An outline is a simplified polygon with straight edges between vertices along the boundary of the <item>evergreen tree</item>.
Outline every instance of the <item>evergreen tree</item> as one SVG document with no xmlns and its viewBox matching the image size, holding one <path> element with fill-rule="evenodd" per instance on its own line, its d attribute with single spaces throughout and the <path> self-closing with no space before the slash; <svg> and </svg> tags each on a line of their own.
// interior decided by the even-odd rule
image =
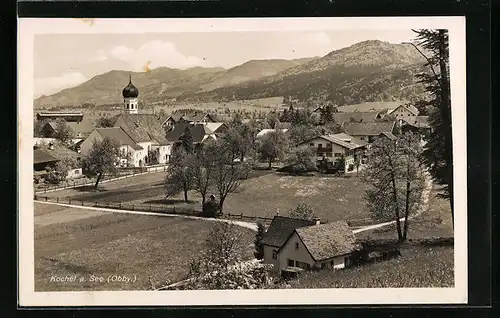
<svg viewBox="0 0 500 318">
<path fill-rule="evenodd" d="M 430 56 L 429 58 L 417 48 L 427 59 L 426 66 L 430 68 L 431 72 L 422 73 L 418 75 L 420 82 L 424 84 L 431 98 L 417 102 L 420 109 L 428 112 L 431 131 L 424 147 L 423 156 L 423 160 L 435 182 L 444 186 L 444 191 L 440 195 L 449 199 L 453 218 L 453 162 L 452 141 L 451 118 L 451 103 L 450 96 L 448 31 L 441 29 L 437 30 L 421 29 L 423 30 L 413 30 L 417 35 L 416 40 L 417 44 L 426 50 Z"/>
</svg>

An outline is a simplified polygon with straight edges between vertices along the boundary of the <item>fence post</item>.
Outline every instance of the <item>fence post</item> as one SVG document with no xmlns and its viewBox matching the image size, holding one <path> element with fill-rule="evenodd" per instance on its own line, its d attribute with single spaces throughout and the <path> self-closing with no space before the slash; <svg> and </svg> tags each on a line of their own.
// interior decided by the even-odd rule
<svg viewBox="0 0 500 318">
<path fill-rule="evenodd" d="M 119 209 L 123 208 L 122 207 L 121 201 L 119 204 Z"/>
<path fill-rule="evenodd" d="M 59 197 L 56 197 L 56 202 L 59 203 Z"/>
<path fill-rule="evenodd" d="M 96 201 L 94 206 L 97 207 L 98 204 L 97 201 Z"/>
<path fill-rule="evenodd" d="M 81 205 L 84 206 L 84 203 L 82 199 L 81 201 Z"/>
<path fill-rule="evenodd" d="M 173 214 L 175 214 L 175 205 L 173 208 Z"/>
<path fill-rule="evenodd" d="M 242 221 L 243 217 L 243 214 L 241 212 L 240 214 L 240 218 Z"/>
<path fill-rule="evenodd" d="M 71 197 L 68 197 L 68 204 L 71 205 Z"/>
<path fill-rule="evenodd" d="M 48 201 L 48 197 L 46 195 L 45 197 L 45 201 Z"/>
</svg>

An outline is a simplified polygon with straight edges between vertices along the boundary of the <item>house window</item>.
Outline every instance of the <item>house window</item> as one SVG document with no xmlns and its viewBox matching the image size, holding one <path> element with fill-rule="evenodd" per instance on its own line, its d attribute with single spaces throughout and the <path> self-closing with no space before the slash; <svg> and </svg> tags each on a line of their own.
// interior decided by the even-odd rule
<svg viewBox="0 0 500 318">
<path fill-rule="evenodd" d="M 295 250 L 298 250 L 299 248 L 299 244 L 297 241 L 295 244 Z"/>
<path fill-rule="evenodd" d="M 276 260 L 277 258 L 277 252 L 278 251 L 274 250 L 272 252 L 272 258 Z"/>
<path fill-rule="evenodd" d="M 330 263 L 331 266 L 334 266 L 334 262 L 333 259 Z"/>
<path fill-rule="evenodd" d="M 323 147 L 322 148 L 323 145 L 322 144 L 318 144 L 318 149 L 322 149 Z"/>
<path fill-rule="evenodd" d="M 292 266 L 293 268 L 294 264 L 294 260 L 288 259 L 287 264 L 289 265 L 287 266 Z"/>
<path fill-rule="evenodd" d="M 340 153 L 336 153 L 334 154 L 335 158 L 338 158 L 342 156 L 342 154 Z"/>
<path fill-rule="evenodd" d="M 326 153 L 326 157 L 332 157 L 332 153 Z"/>
<path fill-rule="evenodd" d="M 312 143 L 308 144 L 312 147 L 314 147 L 314 143 Z"/>
</svg>

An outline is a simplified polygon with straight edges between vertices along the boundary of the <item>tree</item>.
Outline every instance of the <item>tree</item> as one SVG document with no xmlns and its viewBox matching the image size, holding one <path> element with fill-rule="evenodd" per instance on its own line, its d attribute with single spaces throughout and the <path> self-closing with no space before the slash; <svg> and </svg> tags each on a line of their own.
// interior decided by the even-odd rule
<svg viewBox="0 0 500 318">
<path fill-rule="evenodd" d="M 268 113 L 265 119 L 268 125 L 271 129 L 274 129 L 278 121 L 279 121 L 277 113 L 273 111 L 272 111 Z"/>
<path fill-rule="evenodd" d="M 193 179 L 192 154 L 188 154 L 183 148 L 179 148 L 173 155 L 169 165 L 168 164 L 167 173 L 165 179 L 165 184 L 166 196 L 167 198 L 177 194 L 182 191 L 184 195 L 184 199 L 187 204 L 188 200 L 188 191 L 192 189 L 193 183 Z"/>
<path fill-rule="evenodd" d="M 103 117 L 99 117 L 96 122 L 96 127 L 98 128 L 102 127 L 104 128 L 109 127 L 113 127 L 114 125 L 114 121 L 112 118 L 105 116 Z"/>
<path fill-rule="evenodd" d="M 265 135 L 259 140 L 258 151 L 261 159 L 267 161 L 269 165 L 268 168 L 271 169 L 273 162 L 280 159 L 284 158 L 288 144 L 286 137 L 281 130 L 276 130 L 269 133 Z"/>
<path fill-rule="evenodd" d="M 235 164 L 232 160 L 232 155 L 228 147 L 225 145 L 224 140 L 220 140 L 214 141 L 214 152 L 212 153 L 214 166 L 213 185 L 219 196 L 219 203 L 220 213 L 223 213 L 223 209 L 224 203 L 228 195 L 239 190 L 242 184 L 243 180 L 247 178 L 250 168 L 246 163 Z"/>
<path fill-rule="evenodd" d="M 44 179 L 49 183 L 54 184 L 58 184 L 66 179 L 68 175 L 69 170 L 75 167 L 76 163 L 74 159 L 70 157 L 62 157 L 55 165 L 54 167 L 46 167 L 47 174 Z"/>
<path fill-rule="evenodd" d="M 453 221 L 453 160 L 451 118 L 450 84 L 449 73 L 449 46 L 448 31 L 440 29 L 438 30 L 420 29 L 422 30 L 413 30 L 417 35 L 416 40 L 417 44 L 426 50 L 430 56 L 429 58 L 416 47 L 419 51 L 427 60 L 426 66 L 430 67 L 431 73 L 427 72 L 418 75 L 419 81 L 424 84 L 431 98 L 417 102 L 417 104 L 421 109 L 425 108 L 429 113 L 429 124 L 431 128 L 431 132 L 424 147 L 423 156 L 423 162 L 427 166 L 432 177 L 435 182 L 444 186 L 444 191 L 439 195 L 449 199 L 450 203 Z"/>
<path fill-rule="evenodd" d="M 103 176 L 108 173 L 112 174 L 116 173 L 116 166 L 118 161 L 119 151 L 119 146 L 116 140 L 107 137 L 99 141 L 95 140 L 87 155 L 82 158 L 82 169 L 85 174 L 92 176 L 97 176 L 96 182 L 94 186 L 96 190 L 99 183 Z"/>
<path fill-rule="evenodd" d="M 181 140 L 181 145 L 180 145 L 184 151 L 188 154 L 190 154 L 194 152 L 194 148 L 193 137 L 191 131 L 192 130 L 188 127 L 187 126 L 184 132 L 179 138 L 180 142 Z"/>
<path fill-rule="evenodd" d="M 63 143 L 67 143 L 69 141 L 73 138 L 74 134 L 73 130 L 67 125 L 66 121 L 65 121 L 61 119 L 57 119 L 55 125 L 55 133 L 54 137 Z"/>
<path fill-rule="evenodd" d="M 207 194 L 213 187 L 215 168 L 216 168 L 215 163 L 216 158 L 213 154 L 217 149 L 213 143 L 207 143 L 201 147 L 195 156 L 193 156 L 189 165 L 192 167 L 192 181 L 193 189 L 197 191 L 202 197 L 202 205 L 205 204 Z"/>
<path fill-rule="evenodd" d="M 264 247 L 261 241 L 265 235 L 266 229 L 263 223 L 259 221 L 257 223 L 257 231 L 256 236 L 254 242 L 255 249 L 254 256 L 256 259 L 260 260 L 264 258 Z"/>
<path fill-rule="evenodd" d="M 189 266 L 189 281 L 181 288 L 186 289 L 214 289 L 218 290 L 229 289 L 253 289 L 262 288 L 271 284 L 271 280 L 268 274 L 269 265 L 255 264 L 249 264 L 245 266 L 241 264 L 242 259 L 241 255 L 245 245 L 243 241 L 241 233 L 235 224 L 230 223 L 220 222 L 213 227 L 208 235 L 203 248 L 198 257 L 190 261 Z"/>
<path fill-rule="evenodd" d="M 293 166 L 293 172 L 298 173 L 303 173 L 311 171 L 317 171 L 316 158 L 315 160 L 316 154 L 316 149 L 313 147 L 296 147 L 286 159 L 286 163 Z"/>
<path fill-rule="evenodd" d="M 295 208 L 290 211 L 290 217 L 305 220 L 313 220 L 314 218 L 314 213 L 311 206 L 305 203 L 299 203 Z"/>
<path fill-rule="evenodd" d="M 334 121 L 333 112 L 334 114 L 334 109 L 332 104 L 330 103 L 328 103 L 322 107 L 320 113 L 320 122 L 324 125 Z"/>
<path fill-rule="evenodd" d="M 368 161 L 364 176 L 364 180 L 369 186 L 365 193 L 368 209 L 376 220 L 395 220 L 399 242 L 407 239 L 408 224 L 408 217 L 416 212 L 421 204 L 424 185 L 423 171 L 419 161 L 421 150 L 419 138 L 411 133 L 400 135 L 396 141 L 383 138 L 376 139 L 368 153 Z M 404 221 L 404 227 L 400 226 L 402 217 Z"/>
</svg>

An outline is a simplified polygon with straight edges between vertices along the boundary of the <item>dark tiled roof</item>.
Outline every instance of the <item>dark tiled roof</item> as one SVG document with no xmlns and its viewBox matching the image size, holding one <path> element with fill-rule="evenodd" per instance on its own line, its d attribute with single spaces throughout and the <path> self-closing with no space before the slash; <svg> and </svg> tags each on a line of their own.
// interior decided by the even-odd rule
<svg viewBox="0 0 500 318">
<path fill-rule="evenodd" d="M 297 219 L 280 216 L 275 216 L 261 241 L 262 244 L 272 246 L 279 248 L 286 242 L 295 229 L 315 224 L 315 221 Z"/>
<path fill-rule="evenodd" d="M 356 240 L 354 234 L 345 221 L 338 221 L 329 223 L 299 228 L 295 230 L 302 241 L 310 253 L 314 260 L 319 261 L 350 253 L 357 248 Z"/>
<path fill-rule="evenodd" d="M 428 116 L 414 116 L 416 117 L 402 119 L 405 121 L 405 122 L 413 126 L 421 128 L 427 128 L 431 127 L 429 125 Z"/>
<path fill-rule="evenodd" d="M 135 150 L 139 150 L 143 148 L 141 147 L 135 143 L 129 135 L 120 127 L 112 127 L 110 128 L 97 128 L 96 130 L 102 137 L 116 140 L 120 146 L 125 145 L 127 145 L 131 147 Z"/>
<path fill-rule="evenodd" d="M 397 138 L 393 133 L 389 132 L 383 132 L 379 134 L 381 135 L 379 136 L 384 136 L 391 140 L 396 140 Z"/>
<path fill-rule="evenodd" d="M 169 143 L 165 136 L 164 128 L 162 126 L 160 115 L 150 114 L 121 114 L 114 125 L 121 127 L 136 143 L 152 141 L 164 146 Z"/>
<path fill-rule="evenodd" d="M 352 121 L 359 122 L 375 122 L 376 119 L 379 114 L 379 112 L 338 112 L 332 114 L 335 121 L 335 122 L 340 124 L 344 122 L 348 122 Z"/>
<path fill-rule="evenodd" d="M 383 132 L 392 132 L 394 127 L 395 121 L 388 121 L 386 122 L 376 122 L 364 123 L 346 122 L 342 125 L 346 133 L 353 136 L 367 136 L 371 135 L 374 136 L 378 135 Z"/>
<path fill-rule="evenodd" d="M 55 162 L 59 161 L 59 159 L 50 154 L 44 150 L 40 149 L 34 149 L 34 164 L 44 163 Z"/>
<path fill-rule="evenodd" d="M 181 136 L 185 133 L 186 129 L 189 129 L 191 134 L 193 138 L 193 143 L 198 143 L 203 141 L 206 135 L 211 135 L 214 133 L 209 128 L 202 124 L 192 124 L 185 122 L 181 122 L 174 125 L 173 129 L 167 132 L 166 137 L 168 141 L 173 142 L 177 142 Z"/>
</svg>

